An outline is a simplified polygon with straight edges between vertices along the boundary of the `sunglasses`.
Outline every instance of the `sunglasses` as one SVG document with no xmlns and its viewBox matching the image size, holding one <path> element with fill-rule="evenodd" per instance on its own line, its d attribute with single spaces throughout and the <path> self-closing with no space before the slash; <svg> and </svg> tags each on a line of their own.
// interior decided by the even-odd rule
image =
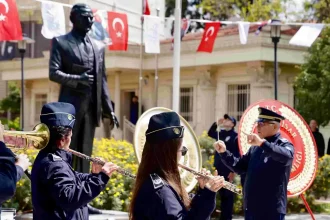
<svg viewBox="0 0 330 220">
<path fill-rule="evenodd" d="M 188 148 L 184 146 L 183 146 L 181 150 L 180 150 L 182 154 L 182 156 L 185 156 L 188 150 Z"/>
<path fill-rule="evenodd" d="M 262 127 L 268 124 L 268 125 L 271 124 L 276 124 L 272 122 L 257 122 L 257 125 L 260 127 Z"/>
</svg>

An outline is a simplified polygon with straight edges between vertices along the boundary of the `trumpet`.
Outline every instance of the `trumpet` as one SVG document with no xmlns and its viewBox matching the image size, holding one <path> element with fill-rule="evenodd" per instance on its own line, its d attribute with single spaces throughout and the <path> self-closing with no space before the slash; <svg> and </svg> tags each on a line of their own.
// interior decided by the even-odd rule
<svg viewBox="0 0 330 220">
<path fill-rule="evenodd" d="M 105 162 L 97 158 L 95 158 L 88 156 L 84 154 L 71 149 L 67 149 L 67 151 L 71 152 L 74 155 L 86 160 L 102 165 L 103 165 L 107 162 Z M 223 187 L 239 195 L 242 195 L 242 190 L 240 189 L 235 185 L 227 181 L 225 181 L 225 186 Z M 189 172 L 193 173 L 194 175 L 209 179 L 213 178 L 211 177 L 213 176 L 209 176 L 202 173 L 194 170 L 184 165 L 180 164 L 179 165 L 179 166 Z M 136 179 L 136 175 L 132 174 L 128 171 L 124 169 L 119 167 L 117 170 L 117 172 L 122 174 L 123 175 L 131 178 Z"/>
<path fill-rule="evenodd" d="M 197 176 L 199 176 L 207 179 L 211 179 L 214 177 L 212 176 L 206 175 L 191 168 L 181 164 L 179 164 L 179 168 L 180 167 Z M 239 188 L 235 185 L 227 181 L 224 181 L 224 188 L 235 193 L 239 195 L 242 195 L 242 189 Z"/>
<path fill-rule="evenodd" d="M 49 129 L 48 128 L 45 124 L 41 123 L 35 126 L 33 130 L 28 132 L 22 131 L 12 131 L 4 130 L 4 134 L 3 134 L 5 141 L 4 142 L 7 148 L 9 148 L 13 153 L 15 157 L 17 160 L 17 156 L 14 151 L 17 150 L 26 150 L 32 147 L 33 148 L 40 150 L 46 147 L 49 141 L 50 135 Z M 29 179 L 31 179 L 31 175 L 29 171 L 25 169 L 25 172 L 24 172 Z M 14 142 L 14 144 L 7 141 L 6 140 L 6 139 L 15 137 Z M 24 140 L 19 144 L 18 143 L 18 139 Z"/>
<path fill-rule="evenodd" d="M 4 130 L 4 136 L 5 142 L 4 142 L 9 149 L 14 150 L 26 150 L 30 148 L 34 148 L 38 150 L 40 150 L 46 147 L 49 141 L 50 135 L 49 129 L 48 128 L 45 124 L 41 123 L 36 125 L 32 131 L 24 132 L 26 131 L 12 131 Z M 10 143 L 12 142 L 5 140 L 9 138 L 13 138 L 14 136 L 14 143 Z M 24 140 L 20 143 L 17 143 L 19 139 Z"/>
</svg>

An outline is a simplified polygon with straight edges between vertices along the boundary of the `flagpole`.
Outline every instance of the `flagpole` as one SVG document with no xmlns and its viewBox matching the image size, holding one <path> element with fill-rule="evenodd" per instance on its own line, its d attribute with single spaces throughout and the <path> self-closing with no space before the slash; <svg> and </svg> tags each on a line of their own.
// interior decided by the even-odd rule
<svg viewBox="0 0 330 220">
<path fill-rule="evenodd" d="M 155 92 L 154 90 L 155 96 L 155 101 L 154 106 L 157 107 L 158 103 L 158 55 L 156 52 L 155 57 L 155 63 L 156 61 L 155 70 L 155 85 L 154 87 L 155 89 L 154 88 Z M 155 9 L 157 10 L 157 17 L 159 17 L 160 8 L 159 10 L 159 8 Z"/>
<path fill-rule="evenodd" d="M 139 101 L 138 112 L 138 117 L 140 117 L 142 113 L 142 82 L 143 76 L 142 78 L 143 64 L 143 32 L 144 16 L 143 18 L 144 12 L 144 6 L 145 8 L 144 1 L 146 0 L 141 0 L 142 2 L 141 26 L 141 36 L 140 53 L 140 64 L 139 81 L 139 93 L 138 97 Z"/>
<path fill-rule="evenodd" d="M 172 103 L 172 107 L 173 111 L 179 112 L 180 91 L 180 61 L 181 41 L 181 7 L 182 3 L 181 0 L 176 0 L 175 3 L 175 20 L 174 25 L 175 23 L 174 32 L 174 39 L 173 70 L 173 82 Z"/>
</svg>

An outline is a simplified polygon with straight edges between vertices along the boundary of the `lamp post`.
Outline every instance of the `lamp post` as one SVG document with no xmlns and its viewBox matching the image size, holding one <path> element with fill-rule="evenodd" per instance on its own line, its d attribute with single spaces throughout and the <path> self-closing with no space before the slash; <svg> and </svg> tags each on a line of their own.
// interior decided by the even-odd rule
<svg viewBox="0 0 330 220">
<path fill-rule="evenodd" d="M 32 39 L 26 36 L 28 35 L 24 34 L 22 40 L 14 41 L 10 41 L 17 43 L 19 52 L 21 56 L 21 130 L 24 130 L 24 57 L 26 50 L 27 44 L 31 44 L 36 42 Z"/>
<path fill-rule="evenodd" d="M 272 39 L 273 44 L 274 42 L 274 95 L 276 101 L 277 99 L 277 93 L 278 75 L 278 71 L 277 52 L 277 44 L 279 43 L 281 35 L 281 21 L 279 20 L 273 19 L 271 22 L 271 27 L 270 36 Z"/>
</svg>

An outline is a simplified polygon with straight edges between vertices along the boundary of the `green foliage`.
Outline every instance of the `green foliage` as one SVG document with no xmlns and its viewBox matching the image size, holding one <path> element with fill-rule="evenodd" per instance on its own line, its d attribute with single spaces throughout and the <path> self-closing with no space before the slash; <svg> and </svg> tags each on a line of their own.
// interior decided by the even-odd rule
<svg viewBox="0 0 330 220">
<path fill-rule="evenodd" d="M 312 190 L 314 195 L 316 199 L 320 199 L 322 197 L 326 198 L 330 196 L 330 156 L 328 155 L 326 155 L 319 159 L 318 168 L 316 175 L 316 177 L 310 190 Z"/>
<path fill-rule="evenodd" d="M 93 200 L 92 205 L 97 208 L 105 209 L 110 210 L 128 211 L 130 199 L 134 183 L 134 180 L 130 178 L 118 173 L 114 173 L 111 178 L 106 188 L 97 198 Z M 117 141 L 113 139 L 102 139 L 100 140 L 95 140 L 94 143 L 93 155 L 99 156 L 103 158 L 107 161 L 110 161 L 127 170 L 131 173 L 136 174 L 137 172 L 137 162 L 132 144 L 125 141 Z"/>
<path fill-rule="evenodd" d="M 165 12 L 165 16 L 168 17 L 172 15 L 174 15 L 175 5 L 175 0 L 166 0 L 165 3 L 166 10 Z M 182 1 L 182 5 L 181 9 L 182 17 L 184 17 L 186 9 L 187 9 L 187 1 Z"/>
<path fill-rule="evenodd" d="M 1 119 L 1 123 L 6 126 L 5 127 L 5 128 L 11 130 L 20 130 L 20 118 L 18 117 L 16 118 L 14 119 L 16 120 Z"/>
<path fill-rule="evenodd" d="M 295 79 L 295 93 L 298 100 L 297 105 L 297 109 L 301 115 L 305 118 L 306 121 L 313 119 L 317 120 L 320 125 L 324 126 L 328 124 L 330 120 L 330 68 L 330 28 L 325 28 L 322 33 L 322 37 L 316 40 L 312 46 L 308 50 L 308 52 L 305 57 L 305 62 L 300 68 L 301 71 Z"/>
<path fill-rule="evenodd" d="M 284 12 L 284 8 L 281 1 L 279 0 L 272 1 L 264 0 L 256 0 L 252 3 L 248 2 L 247 6 L 241 8 L 241 16 L 244 20 L 245 21 L 255 22 L 256 21 L 263 21 L 279 17 L 280 13 Z"/>
<path fill-rule="evenodd" d="M 15 115 L 20 113 L 20 90 L 16 85 L 15 83 L 11 82 L 9 82 L 8 85 L 9 92 L 8 96 L 0 101 L 0 111 L 3 112 L 11 111 L 11 113 Z"/>
<path fill-rule="evenodd" d="M 313 0 L 309 1 L 305 1 L 304 4 L 304 8 L 307 13 L 305 19 L 308 20 L 314 20 L 318 22 L 322 22 L 329 23 L 330 19 L 329 17 L 330 11 L 330 1 L 328 0 Z"/>
</svg>

